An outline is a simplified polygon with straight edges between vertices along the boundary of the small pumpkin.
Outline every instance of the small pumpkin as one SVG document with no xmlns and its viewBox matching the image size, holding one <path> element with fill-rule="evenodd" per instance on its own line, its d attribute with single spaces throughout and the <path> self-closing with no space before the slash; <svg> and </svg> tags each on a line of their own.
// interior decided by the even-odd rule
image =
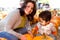
<svg viewBox="0 0 60 40">
<path fill-rule="evenodd" d="M 25 34 L 25 35 L 27 39 L 28 40 L 33 40 L 33 39 L 30 34 Z"/>
<path fill-rule="evenodd" d="M 58 29 L 58 27 L 60 24 L 60 16 L 54 16 L 51 20 L 52 23 L 54 23 L 56 28 Z"/>
<path fill-rule="evenodd" d="M 42 36 L 38 36 L 34 37 L 34 39 L 32 40 L 53 40 L 53 38 L 49 36 L 45 36 L 45 38 L 42 34 Z"/>
<path fill-rule="evenodd" d="M 0 38 L 0 40 L 8 40 L 5 38 Z"/>
</svg>

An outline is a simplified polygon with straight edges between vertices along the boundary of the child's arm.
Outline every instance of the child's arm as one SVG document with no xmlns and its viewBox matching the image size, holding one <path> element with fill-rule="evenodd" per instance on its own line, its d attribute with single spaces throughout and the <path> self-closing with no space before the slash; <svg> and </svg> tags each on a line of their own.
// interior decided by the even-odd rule
<svg viewBox="0 0 60 40">
<path fill-rule="evenodd" d="M 57 31 L 55 31 L 51 33 L 54 35 L 57 36 Z"/>
<path fill-rule="evenodd" d="M 36 25 L 32 30 L 33 37 L 34 35 L 35 37 L 38 33 L 38 27 Z"/>
<path fill-rule="evenodd" d="M 34 28 L 28 27 L 28 30 L 27 30 L 29 34 L 33 37 L 37 32 L 38 29 L 36 25 Z"/>
<path fill-rule="evenodd" d="M 56 36 L 57 36 L 57 30 L 53 25 L 52 30 L 52 34 Z"/>
<path fill-rule="evenodd" d="M 26 26 L 25 24 L 28 34 L 30 34 L 33 38 L 32 30 L 31 32 L 32 28 L 30 24 L 31 23 L 27 21 Z"/>
<path fill-rule="evenodd" d="M 37 33 L 38 29 L 38 27 L 36 26 L 32 29 L 32 33 L 35 34 Z"/>
<path fill-rule="evenodd" d="M 39 21 L 33 29 L 32 30 L 33 35 L 34 34 L 38 34 L 38 29 L 39 31 L 41 24 L 40 26 L 40 22 Z"/>
<path fill-rule="evenodd" d="M 33 35 L 32 31 L 28 31 L 28 34 L 32 35 L 30 36 L 33 37 Z"/>
<path fill-rule="evenodd" d="M 36 25 L 35 27 L 31 29 L 29 28 L 28 27 L 28 32 L 32 37 L 36 34 L 37 34 L 38 27 Z"/>
</svg>

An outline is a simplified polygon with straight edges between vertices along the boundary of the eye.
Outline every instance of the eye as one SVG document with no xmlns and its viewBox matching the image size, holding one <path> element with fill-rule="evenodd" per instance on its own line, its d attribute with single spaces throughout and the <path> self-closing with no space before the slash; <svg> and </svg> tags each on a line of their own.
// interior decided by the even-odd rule
<svg viewBox="0 0 60 40">
<path fill-rule="evenodd" d="M 25 6 L 29 8 L 31 6 Z"/>
<path fill-rule="evenodd" d="M 31 8 L 32 10 L 34 9 L 32 8 Z"/>
<path fill-rule="evenodd" d="M 29 5 L 25 7 L 30 8 L 33 10 L 33 7 L 32 7 Z"/>
</svg>

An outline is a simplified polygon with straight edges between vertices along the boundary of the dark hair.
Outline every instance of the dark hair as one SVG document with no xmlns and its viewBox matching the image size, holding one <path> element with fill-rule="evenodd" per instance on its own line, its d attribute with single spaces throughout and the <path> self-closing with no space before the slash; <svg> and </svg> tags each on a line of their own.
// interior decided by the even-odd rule
<svg viewBox="0 0 60 40">
<path fill-rule="evenodd" d="M 47 11 L 42 11 L 39 15 L 39 17 L 46 21 L 46 22 L 51 20 L 51 12 L 46 10 Z"/>
<path fill-rule="evenodd" d="M 30 19 L 30 21 L 33 20 L 33 16 L 35 15 L 36 11 L 36 3 L 33 1 L 28 0 L 30 1 L 25 1 L 22 6 L 20 9 L 19 7 L 20 11 L 20 15 L 23 16 L 25 14 L 24 9 L 25 8 L 26 8 L 27 3 L 31 2 L 32 3 L 34 4 L 33 12 L 31 14 L 27 15 L 29 21 Z"/>
</svg>

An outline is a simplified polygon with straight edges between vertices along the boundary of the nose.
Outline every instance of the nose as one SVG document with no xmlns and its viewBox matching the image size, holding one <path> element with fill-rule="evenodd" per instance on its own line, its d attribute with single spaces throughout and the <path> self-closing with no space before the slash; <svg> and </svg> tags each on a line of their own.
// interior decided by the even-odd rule
<svg viewBox="0 0 60 40">
<path fill-rule="evenodd" d="M 31 12 L 31 10 L 33 9 L 29 8 L 29 12 Z"/>
<path fill-rule="evenodd" d="M 41 23 L 44 25 L 46 25 L 46 23 L 44 22 Z"/>
</svg>

